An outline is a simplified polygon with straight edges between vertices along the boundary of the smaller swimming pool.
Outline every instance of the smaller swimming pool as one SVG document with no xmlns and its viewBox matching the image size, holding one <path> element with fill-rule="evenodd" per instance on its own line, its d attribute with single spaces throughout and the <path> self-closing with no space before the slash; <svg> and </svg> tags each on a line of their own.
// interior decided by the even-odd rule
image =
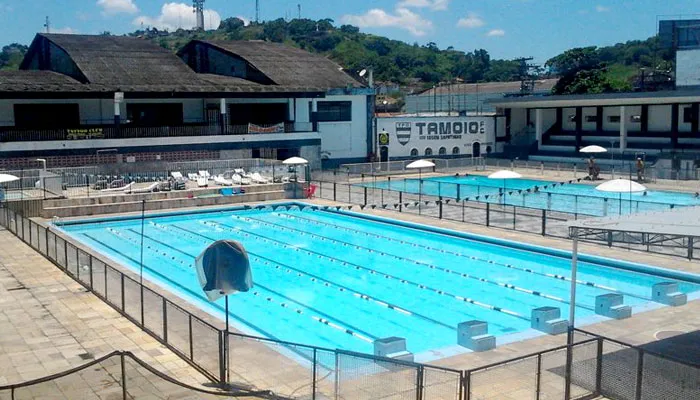
<svg viewBox="0 0 700 400">
<path fill-rule="evenodd" d="M 593 216 L 622 215 L 639 212 L 665 210 L 678 206 L 689 206 L 700 205 L 700 199 L 693 194 L 680 192 L 649 190 L 644 193 L 621 194 L 600 192 L 592 185 L 578 183 L 574 180 L 562 182 L 528 179 L 493 180 L 485 176 L 471 175 L 467 176 L 451 176 L 416 179 L 391 180 L 361 183 L 359 186 L 433 196 L 447 198 L 531 208 Z"/>
</svg>

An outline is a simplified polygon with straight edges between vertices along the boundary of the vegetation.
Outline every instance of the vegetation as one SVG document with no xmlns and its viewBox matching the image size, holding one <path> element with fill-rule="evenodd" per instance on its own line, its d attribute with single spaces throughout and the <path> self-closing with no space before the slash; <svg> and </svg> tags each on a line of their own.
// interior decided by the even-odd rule
<svg viewBox="0 0 700 400">
<path fill-rule="evenodd" d="M 336 26 L 332 19 L 312 20 L 308 19 L 276 20 L 246 25 L 239 18 L 229 18 L 222 21 L 217 30 L 201 32 L 180 29 L 174 32 L 160 31 L 156 29 L 141 30 L 128 34 L 152 40 L 163 47 L 175 51 L 193 39 L 226 40 L 265 40 L 282 43 L 325 55 L 342 65 L 351 74 L 365 68 L 373 66 L 376 80 L 427 87 L 442 82 L 460 82 L 508 81 L 518 79 L 521 64 L 517 61 L 493 59 L 485 49 L 477 49 L 466 52 L 457 50 L 452 47 L 441 49 L 434 43 L 412 44 L 360 32 L 359 28 L 349 25 Z M 630 90 L 641 66 L 654 70 L 671 68 L 672 56 L 671 51 L 659 51 L 655 37 L 642 41 L 632 41 L 605 47 L 588 47 L 569 50 L 547 61 L 546 66 L 551 74 L 560 76 L 561 80 L 555 89 L 555 93 L 593 93 Z M 0 69 L 16 69 L 27 49 L 23 44 L 11 44 L 3 48 L 0 54 Z"/>
</svg>

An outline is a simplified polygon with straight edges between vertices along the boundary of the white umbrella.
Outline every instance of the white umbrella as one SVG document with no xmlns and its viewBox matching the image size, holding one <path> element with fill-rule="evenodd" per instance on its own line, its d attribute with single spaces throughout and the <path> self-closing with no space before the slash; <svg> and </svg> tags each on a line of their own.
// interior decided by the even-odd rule
<svg viewBox="0 0 700 400">
<path fill-rule="evenodd" d="M 422 168 L 431 168 L 435 167 L 435 163 L 431 161 L 422 159 L 410 163 L 405 167 L 408 169 L 419 169 L 419 214 L 420 212 L 420 204 L 422 201 Z"/>
<path fill-rule="evenodd" d="M 415 169 L 430 168 L 435 167 L 435 164 L 431 161 L 423 159 L 412 162 L 405 167 L 408 169 Z"/>
<path fill-rule="evenodd" d="M 587 146 L 580 149 L 579 152 L 584 153 L 605 153 L 609 150 L 600 146 L 594 145 L 589 145 L 591 146 Z"/>
<path fill-rule="evenodd" d="M 490 179 L 503 179 L 503 205 L 507 204 L 506 203 L 506 179 L 517 179 L 522 178 L 522 175 L 516 172 L 508 170 L 503 170 L 492 173 L 487 177 Z"/>
<path fill-rule="evenodd" d="M 633 181 L 624 179 L 615 179 L 603 183 L 597 186 L 596 185 L 596 190 L 603 192 L 619 193 L 619 215 L 623 214 L 622 213 L 622 205 L 621 207 L 622 200 L 621 198 L 623 193 L 630 193 L 630 214 L 631 212 L 631 201 L 632 203 L 631 194 L 633 193 L 637 193 L 646 191 L 648 189 L 645 186 Z"/>
<path fill-rule="evenodd" d="M 308 164 L 308 160 L 305 159 L 300 157 L 292 157 L 283 161 L 284 166 L 285 165 L 301 165 Z"/>
<path fill-rule="evenodd" d="M 19 179 L 19 178 L 13 175 L 5 174 L 0 174 L 0 183 L 4 183 L 18 181 Z"/>
</svg>

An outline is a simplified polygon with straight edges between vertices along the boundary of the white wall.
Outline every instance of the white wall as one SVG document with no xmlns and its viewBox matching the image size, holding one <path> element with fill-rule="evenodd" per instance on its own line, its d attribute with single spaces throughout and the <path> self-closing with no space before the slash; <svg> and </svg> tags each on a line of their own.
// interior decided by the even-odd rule
<svg viewBox="0 0 700 400">
<path fill-rule="evenodd" d="M 527 121 L 527 109 L 516 108 L 511 109 L 510 127 L 510 131 L 511 135 L 513 135 L 521 131 L 526 127 Z M 534 122 L 534 118 L 532 121 Z"/>
<path fill-rule="evenodd" d="M 618 106 L 603 107 L 603 131 L 618 132 L 620 128 L 620 123 L 616 122 L 610 122 L 608 117 L 615 116 L 620 116 L 620 107 Z M 641 129 L 641 120 L 638 122 L 631 122 L 631 116 L 641 116 L 642 110 L 642 106 L 625 106 L 626 127 L 628 132 L 639 132 Z"/>
<path fill-rule="evenodd" d="M 595 117 L 597 116 L 597 107 L 582 107 L 582 131 L 596 131 L 596 121 L 587 122 L 587 118 L 590 116 Z"/>
<path fill-rule="evenodd" d="M 434 157 L 438 157 L 440 147 L 445 147 L 448 155 L 452 155 L 452 149 L 458 146 L 460 155 L 468 155 L 472 153 L 472 146 L 475 141 L 482 144 L 482 154 L 486 154 L 486 147 L 491 146 L 496 152 L 496 118 L 489 116 L 483 117 L 403 117 L 377 118 L 377 131 L 387 130 L 390 138 L 389 151 L 390 158 L 399 158 L 410 157 L 411 149 L 417 149 L 420 156 L 424 156 L 427 148 L 432 149 Z M 444 132 L 440 134 L 440 127 L 446 129 L 449 125 L 450 133 Z M 455 125 L 462 129 L 455 133 Z M 470 126 L 474 127 L 474 132 L 468 132 Z M 437 132 L 433 131 L 430 124 L 436 124 L 432 126 Z"/>
<path fill-rule="evenodd" d="M 671 129 L 671 105 L 650 105 L 648 109 L 648 130 L 652 132 L 658 131 L 665 132 L 669 132 Z M 682 118 L 682 110 L 679 114 L 679 118 Z"/>
<path fill-rule="evenodd" d="M 575 131 L 576 127 L 576 121 L 571 121 L 570 116 L 576 115 L 576 108 L 563 108 L 562 115 L 562 129 L 568 131 Z"/>
<path fill-rule="evenodd" d="M 322 141 L 321 152 L 329 152 L 329 159 L 358 158 L 365 158 L 374 149 L 368 148 L 367 139 L 367 125 L 368 121 L 367 104 L 367 96 L 363 95 L 330 95 L 319 101 L 352 101 L 352 120 L 348 122 L 318 122 L 318 128 Z"/>
<path fill-rule="evenodd" d="M 694 49 L 690 50 L 678 50 L 676 53 L 676 84 L 678 87 L 691 86 L 700 86 L 700 50 Z"/>
</svg>

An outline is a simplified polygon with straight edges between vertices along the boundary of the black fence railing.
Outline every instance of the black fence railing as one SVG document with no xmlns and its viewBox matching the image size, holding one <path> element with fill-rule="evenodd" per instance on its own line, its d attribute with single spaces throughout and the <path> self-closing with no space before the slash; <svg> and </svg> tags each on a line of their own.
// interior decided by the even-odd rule
<svg viewBox="0 0 700 400">
<path fill-rule="evenodd" d="M 326 181 L 317 179 L 312 183 L 317 186 L 315 194 L 319 198 L 357 205 L 363 209 L 381 209 L 451 221 L 519 231 L 560 238 L 569 238 L 568 221 L 598 216 L 599 214 L 610 215 L 627 214 L 631 212 L 672 209 L 676 206 L 671 204 L 646 202 L 642 200 L 632 200 L 596 197 L 581 195 L 570 195 L 554 193 L 546 193 L 544 187 L 537 193 L 530 189 L 518 189 L 506 188 L 503 198 L 504 189 L 494 186 L 459 185 L 437 181 L 423 181 L 422 190 L 418 190 L 418 179 L 408 179 L 414 183 L 404 191 L 403 186 L 407 180 L 394 180 L 386 188 L 369 180 L 353 182 Z M 665 241 L 640 241 L 620 233 L 614 233 L 607 236 L 606 244 L 610 247 L 619 247 L 695 259 L 700 252 L 700 243 L 688 237 Z M 601 243 L 596 238 L 590 238 L 591 242 Z"/>
<path fill-rule="evenodd" d="M 571 344 L 468 370 L 458 370 L 340 350 L 336 350 L 247 335 L 219 328 L 188 311 L 103 259 L 76 246 L 59 232 L 36 222 L 5 206 L 0 211 L 0 224 L 28 245 L 51 261 L 71 277 L 213 381 L 229 387 L 268 391 L 276 396 L 288 399 L 369 399 L 386 398 L 426 400 L 494 400 L 517 394 L 518 398 L 549 399 L 588 399 L 603 395 L 613 400 L 682 399 L 700 398 L 700 369 L 696 366 L 577 329 Z M 0 390 L 15 390 L 22 385 L 0 388 Z"/>
<path fill-rule="evenodd" d="M 0 142 L 56 141 L 73 140 L 145 138 L 178 137 L 261 134 L 308 132 L 314 132 L 314 125 L 310 122 L 286 122 L 277 124 L 262 124 L 258 125 L 246 124 L 235 124 L 222 126 L 218 124 L 185 124 L 177 126 L 136 126 L 128 124 L 118 125 L 104 125 L 54 129 L 41 129 L 6 127 L 0 127 Z"/>
</svg>

